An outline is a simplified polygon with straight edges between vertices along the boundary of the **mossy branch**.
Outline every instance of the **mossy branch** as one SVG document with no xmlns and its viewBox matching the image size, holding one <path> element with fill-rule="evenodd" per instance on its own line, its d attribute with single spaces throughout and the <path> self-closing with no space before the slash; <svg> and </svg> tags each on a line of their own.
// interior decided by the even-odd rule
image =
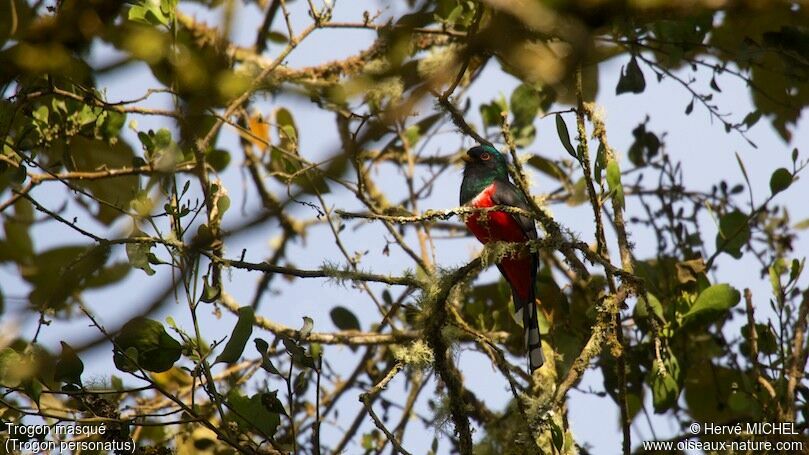
<svg viewBox="0 0 809 455">
<path fill-rule="evenodd" d="M 602 204 L 601 199 L 595 188 L 590 161 L 589 147 L 585 121 L 586 109 L 583 97 L 581 67 L 576 70 L 576 86 L 577 104 L 576 115 L 579 146 L 578 150 L 579 162 L 581 166 L 586 184 L 588 196 L 593 210 L 596 230 L 597 252 L 603 259 L 609 260 L 606 238 L 602 216 Z M 624 351 L 624 341 L 620 310 L 620 305 L 608 307 L 614 311 L 611 316 L 616 349 L 611 350 L 616 359 L 618 380 L 618 401 L 620 412 L 623 436 L 622 447 L 624 455 L 629 455 L 631 451 L 631 438 L 630 419 L 627 401 L 626 357 Z M 614 277 L 611 272 L 607 270 L 607 283 L 612 295 L 617 293 Z M 622 228 L 623 221 L 620 203 L 617 194 L 612 200 L 617 219 L 619 214 Z M 623 258 L 626 248 L 626 233 L 623 229 L 623 241 L 619 240 L 619 247 Z M 605 139 L 605 129 L 601 123 L 601 129 L 604 133 Z M 596 326 L 594 333 L 600 329 Z M 631 268 L 631 260 L 627 261 Z"/>
<path fill-rule="evenodd" d="M 360 271 L 340 269 L 326 265 L 322 269 L 307 270 L 275 265 L 264 262 L 260 263 L 255 263 L 238 260 L 225 259 L 214 255 L 208 255 L 212 261 L 223 266 L 253 271 L 260 271 L 266 273 L 274 273 L 303 278 L 329 278 L 342 281 L 376 282 L 391 285 L 424 288 L 426 284 L 411 275 L 395 276 L 383 275 Z"/>
<path fill-rule="evenodd" d="M 450 413 L 455 426 L 455 432 L 459 439 L 459 450 L 462 455 L 471 455 L 473 451 L 473 446 L 470 423 L 464 400 L 464 389 L 460 373 L 452 362 L 450 346 L 443 333 L 443 328 L 449 323 L 448 298 L 453 287 L 464 280 L 469 275 L 480 269 L 482 264 L 481 259 L 475 259 L 464 266 L 440 278 L 433 289 L 427 291 L 426 309 L 430 312 L 424 332 L 426 340 L 434 354 L 434 367 L 436 372 L 445 385 L 448 393 Z"/>
</svg>

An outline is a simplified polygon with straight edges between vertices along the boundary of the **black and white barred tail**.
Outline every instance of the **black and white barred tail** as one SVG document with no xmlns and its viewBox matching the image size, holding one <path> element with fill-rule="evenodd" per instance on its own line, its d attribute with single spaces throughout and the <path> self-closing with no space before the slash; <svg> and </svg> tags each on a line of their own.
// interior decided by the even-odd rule
<svg viewBox="0 0 809 455">
<path fill-rule="evenodd" d="M 538 309 L 533 297 L 526 301 L 522 301 L 514 294 L 515 315 L 517 320 L 522 320 L 523 324 L 525 343 L 526 348 L 528 352 L 529 367 L 530 373 L 541 367 L 544 363 L 544 355 L 542 350 L 540 334 L 538 322 Z"/>
</svg>

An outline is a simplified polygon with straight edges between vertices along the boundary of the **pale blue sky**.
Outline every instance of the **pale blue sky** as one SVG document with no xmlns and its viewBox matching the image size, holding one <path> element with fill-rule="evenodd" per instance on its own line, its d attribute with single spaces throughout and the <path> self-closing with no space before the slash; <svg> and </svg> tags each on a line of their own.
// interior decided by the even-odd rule
<svg viewBox="0 0 809 455">
<path fill-rule="evenodd" d="M 806 118 L 795 132 L 792 146 L 784 143 L 763 118 L 750 132 L 750 137 L 760 148 L 754 149 L 736 133 L 727 134 L 720 124 L 711 124 L 708 113 L 698 104 L 689 117 L 682 113 L 691 97 L 674 81 L 659 82 L 646 70 L 647 90 L 641 95 L 614 96 L 620 66 L 627 60 L 623 56 L 601 65 L 599 103 L 604 108 L 610 143 L 621 154 L 632 144 L 632 129 L 650 114 L 649 130 L 666 134 L 665 151 L 682 162 L 687 185 L 694 189 L 708 189 L 722 177 L 731 185 L 744 182 L 733 152 L 738 152 L 747 166 L 757 203 L 767 198 L 770 173 L 778 167 L 791 167 L 790 154 L 793 146 L 801 147 L 809 137 Z M 275 280 L 258 313 L 282 323 L 299 327 L 302 315 L 313 317 L 316 330 L 334 330 L 327 312 L 337 303 L 348 307 L 357 314 L 365 330 L 380 317 L 369 298 L 350 286 L 338 286 L 325 280 Z M 617 453 L 621 441 L 616 408 L 611 400 L 574 391 L 570 395 L 570 422 L 576 439 L 597 454 Z M 302 154 L 313 161 L 334 151 L 338 145 L 333 114 L 321 112 L 308 101 L 281 95 L 274 98 L 260 95 L 256 104 L 266 114 L 279 105 L 291 108 L 298 124 Z M 116 326 L 138 312 L 167 277 L 164 269 L 162 279 L 149 278 L 137 269 L 130 274 L 123 285 L 87 293 L 87 300 L 107 325 Z M 375 33 L 353 30 L 320 30 L 301 44 L 288 60 L 289 67 L 318 64 L 350 55 L 370 45 Z M 393 245 L 389 258 L 380 254 L 385 244 L 383 227 L 372 224 L 353 229 L 352 223 L 342 237 L 349 252 L 370 250 L 360 266 L 374 271 L 399 273 L 413 264 Z M 457 358 L 468 387 L 495 410 L 510 398 L 506 384 L 481 354 L 463 350 Z M 758 264 L 750 258 L 737 261 L 724 254 L 718 261 L 717 281 L 726 281 L 740 289 L 748 285 L 754 293 L 759 319 L 768 316 L 769 283 L 760 277 Z M 286 253 L 301 268 L 317 268 L 325 261 L 344 263 L 326 225 L 312 229 L 305 241 L 297 240 Z M 106 88 L 110 100 L 133 98 L 158 85 L 144 65 L 100 79 L 99 85 Z M 234 160 L 222 177 L 234 203 L 225 218 L 226 224 L 237 224 L 244 218 L 240 212 L 243 188 L 238 144 L 232 131 L 227 129 L 219 144 L 233 152 Z M 260 261 L 270 254 L 269 241 L 280 232 L 274 223 L 228 242 L 227 255 L 234 258 L 247 247 L 246 261 Z M 492 61 L 470 92 L 474 107 L 503 93 L 507 98 L 519 81 L 501 72 Z M 716 78 L 724 92 L 714 95 L 719 107 L 740 119 L 751 110 L 750 96 L 743 83 L 727 75 Z M 436 260 L 441 267 L 456 267 L 474 256 L 480 247 L 474 239 L 466 238 L 436 241 Z M 460 166 L 439 178 L 430 197 L 419 204 L 422 209 L 456 207 Z M 590 242 L 593 238 L 590 207 L 554 205 L 551 209 L 557 220 Z M 43 331 L 42 343 L 56 351 L 60 339 L 78 343 L 91 337 L 93 329 L 80 321 L 57 323 Z M 565 157 L 552 118 L 537 121 L 538 139 L 527 151 L 538 151 L 549 157 Z M 36 250 L 83 240 L 51 222 L 35 226 Z M 243 304 L 249 304 L 259 275 L 235 270 L 225 274 L 226 288 Z M 775 200 L 788 205 L 794 222 L 809 217 L 805 196 L 809 190 L 805 177 Z M 254 5 L 239 11 L 233 40 L 249 46 L 262 15 Z M 428 154 L 446 154 L 473 143 L 449 126 L 428 146 Z M 390 14 L 379 2 L 338 3 L 334 20 L 360 21 L 364 9 Z M 427 453 L 434 432 L 413 421 L 405 437 L 404 446 L 414 453 Z M 228 335 L 236 319 L 227 313 L 220 321 L 204 313 L 203 328 L 210 340 Z M 380 170 L 377 179 L 391 196 L 404 195 L 404 178 L 391 167 Z M 16 278 L 16 270 L 5 264 L 0 270 L 5 295 L 25 296 L 27 287 Z M 656 245 L 652 232 L 635 230 L 632 236 L 639 260 L 653 255 Z M 343 347 L 327 347 L 326 355 L 342 372 L 352 368 L 356 354 Z M 34 196 L 53 208 L 65 201 L 66 193 L 54 183 L 34 191 Z M 97 350 L 88 366 L 90 375 L 109 375 L 109 350 Z M 337 208 L 355 209 L 360 207 L 350 194 L 334 187 L 326 201 Z M 345 426 L 360 406 L 354 392 L 341 400 L 339 422 Z M 679 425 L 653 415 L 654 429 L 659 438 L 674 435 Z M 172 315 L 180 325 L 188 325 L 187 306 L 167 304 L 162 315 Z M 303 1 L 291 3 L 293 23 L 299 31 L 308 20 Z M 138 129 L 172 127 L 162 118 L 130 116 L 138 121 Z M 633 427 L 634 444 L 652 437 L 646 421 L 640 416 Z M 600 373 L 591 369 L 580 387 L 603 390 Z M 120 221 L 110 233 L 83 216 L 79 224 L 107 236 L 127 225 Z M 546 177 L 534 174 L 534 191 L 538 193 L 556 187 Z M 182 3 L 181 9 L 212 23 L 216 22 L 194 5 Z M 716 230 L 708 218 L 703 224 L 703 237 L 711 247 Z M 323 439 L 335 441 L 341 430 L 328 423 L 323 427 Z M 416 408 L 429 417 L 425 399 L 432 396 L 433 385 L 429 385 Z M 402 397 L 402 375 L 391 383 L 391 397 Z M 157 96 L 145 105 L 170 108 L 170 98 Z M 804 233 L 794 245 L 797 252 L 809 251 L 809 240 Z M 314 216 L 312 209 L 293 205 L 292 213 L 303 218 Z M 111 56 L 111 49 L 97 45 L 96 58 L 101 62 Z M 494 268 L 480 275 L 478 282 L 492 281 L 499 276 Z M 246 211 L 257 210 L 257 196 L 250 190 Z M 638 205 L 630 200 L 626 213 L 642 213 Z M 23 327 L 23 336 L 32 336 L 33 325 Z M 22 303 L 14 300 L 8 306 L 13 310 L 21 309 Z M 706 91 L 710 77 L 701 77 L 700 84 Z M 469 120 L 480 124 L 476 107 Z M 442 454 L 450 447 L 444 439 L 440 444 Z M 269 47 L 271 55 L 280 51 L 277 45 Z M 347 453 L 362 452 L 356 444 Z M 254 335 L 269 338 L 270 334 L 256 331 Z M 82 214 L 73 202 L 69 209 Z M 251 342 L 245 353 L 253 355 Z M 126 259 L 122 249 L 115 256 Z M 364 431 L 373 428 L 367 421 Z M 279 16 L 276 28 L 283 26 Z"/>
</svg>

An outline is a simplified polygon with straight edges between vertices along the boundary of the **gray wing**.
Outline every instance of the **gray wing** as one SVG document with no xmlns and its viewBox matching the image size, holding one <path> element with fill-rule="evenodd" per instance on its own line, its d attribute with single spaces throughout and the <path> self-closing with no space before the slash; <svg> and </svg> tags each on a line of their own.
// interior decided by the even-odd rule
<svg viewBox="0 0 809 455">
<path fill-rule="evenodd" d="M 492 199 L 495 204 L 516 207 L 530 212 L 530 209 L 526 197 L 515 185 L 507 181 L 496 180 L 495 183 L 496 188 Z M 511 214 L 519 224 L 526 235 L 528 239 L 535 240 L 538 238 L 536 227 L 533 219 L 522 215 Z"/>
</svg>

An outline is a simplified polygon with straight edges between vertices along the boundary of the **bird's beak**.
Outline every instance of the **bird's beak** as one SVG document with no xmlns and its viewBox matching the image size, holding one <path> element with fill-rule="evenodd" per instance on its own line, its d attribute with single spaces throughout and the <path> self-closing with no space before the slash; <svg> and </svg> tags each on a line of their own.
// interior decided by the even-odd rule
<svg viewBox="0 0 809 455">
<path fill-rule="evenodd" d="M 468 163 L 472 162 L 472 157 L 465 153 L 461 156 L 461 160 L 466 163 Z"/>
</svg>

